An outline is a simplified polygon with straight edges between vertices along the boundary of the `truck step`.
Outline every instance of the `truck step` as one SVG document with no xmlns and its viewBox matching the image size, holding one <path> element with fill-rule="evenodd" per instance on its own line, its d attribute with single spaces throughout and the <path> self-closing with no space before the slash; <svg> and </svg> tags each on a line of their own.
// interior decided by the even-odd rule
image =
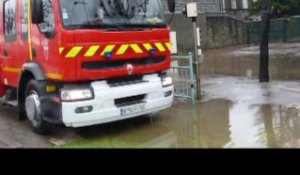
<svg viewBox="0 0 300 175">
<path fill-rule="evenodd" d="M 17 100 L 13 100 L 11 101 L 6 101 L 3 105 L 11 106 L 12 107 L 17 107 L 18 105 L 18 101 Z"/>
</svg>

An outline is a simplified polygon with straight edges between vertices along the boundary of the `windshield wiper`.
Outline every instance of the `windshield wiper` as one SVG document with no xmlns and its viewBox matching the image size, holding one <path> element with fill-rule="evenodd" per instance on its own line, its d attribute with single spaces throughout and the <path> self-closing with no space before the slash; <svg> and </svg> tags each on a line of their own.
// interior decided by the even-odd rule
<svg viewBox="0 0 300 175">
<path fill-rule="evenodd" d="M 69 28 L 76 29 L 84 29 L 88 28 L 95 29 L 99 29 L 114 30 L 124 30 L 124 28 L 120 27 L 122 26 L 112 24 L 108 24 L 94 23 L 86 23 L 82 24 L 78 24 L 70 25 L 66 26 Z"/>
<path fill-rule="evenodd" d="M 102 28 L 112 28 L 120 30 L 124 30 L 121 25 L 117 24 L 107 23 L 102 23 L 102 20 L 98 19 L 90 21 L 88 21 L 87 24 L 95 25 Z"/>
<path fill-rule="evenodd" d="M 99 20 L 94 20 L 96 21 L 89 21 L 85 23 L 81 24 L 68 25 L 67 27 L 73 29 L 80 29 L 84 28 L 97 29 L 102 29 L 110 31 L 120 31 L 129 30 L 127 31 L 134 30 L 141 30 L 157 28 L 164 28 L 167 26 L 164 24 L 155 24 L 157 25 L 149 24 L 119 24 L 103 23 L 99 23 Z"/>
<path fill-rule="evenodd" d="M 157 28 L 164 28 L 167 26 L 164 24 L 154 24 L 156 25 L 150 24 L 121 24 L 119 25 L 125 28 L 136 30 L 150 29 Z"/>
<path fill-rule="evenodd" d="M 140 27 L 143 28 L 141 27 L 149 28 L 147 27 L 156 28 L 161 28 L 166 27 L 166 24 L 129 24 L 132 26 L 136 27 Z"/>
</svg>

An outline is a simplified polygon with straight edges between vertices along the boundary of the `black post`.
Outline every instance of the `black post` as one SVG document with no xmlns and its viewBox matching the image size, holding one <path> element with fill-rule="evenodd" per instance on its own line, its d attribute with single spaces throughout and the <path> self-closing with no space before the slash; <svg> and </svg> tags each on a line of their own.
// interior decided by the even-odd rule
<svg viewBox="0 0 300 175">
<path fill-rule="evenodd" d="M 283 20 L 283 24 L 282 22 L 283 26 L 283 42 L 286 43 L 287 41 L 288 36 L 287 29 L 287 24 L 288 26 L 287 20 Z"/>
<path fill-rule="evenodd" d="M 269 35 L 271 16 L 271 0 L 263 0 L 262 3 L 263 3 L 262 6 L 262 26 L 261 24 L 262 29 L 261 33 L 260 50 L 260 74 L 259 76 L 260 82 L 269 82 Z"/>
<path fill-rule="evenodd" d="M 200 69 L 200 62 L 198 52 L 198 46 L 197 29 L 197 17 L 193 17 L 192 20 L 193 25 L 194 41 L 194 70 L 196 77 L 196 84 L 197 90 L 196 88 L 197 96 L 197 100 L 201 100 L 201 86 Z"/>
</svg>

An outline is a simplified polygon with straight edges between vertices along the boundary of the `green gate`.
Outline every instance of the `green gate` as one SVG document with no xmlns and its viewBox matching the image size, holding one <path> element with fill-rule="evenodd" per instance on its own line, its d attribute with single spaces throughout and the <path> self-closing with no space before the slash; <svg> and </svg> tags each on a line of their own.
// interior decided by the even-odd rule
<svg viewBox="0 0 300 175">
<path fill-rule="evenodd" d="M 194 74 L 193 65 L 193 56 L 190 52 L 188 56 L 172 56 L 172 61 L 173 63 L 169 72 L 173 79 L 174 83 L 175 92 L 174 96 L 179 98 L 183 98 L 190 99 L 193 103 L 194 104 L 196 100 L 196 89 L 195 91 L 196 86 L 196 82 Z"/>
<path fill-rule="evenodd" d="M 300 41 L 300 17 L 293 17 L 295 18 L 291 18 L 291 19 L 287 24 L 287 28 L 286 33 L 288 43 L 289 42 L 295 42 Z"/>
<path fill-rule="evenodd" d="M 300 17 L 292 17 L 288 19 L 271 20 L 271 24 L 269 37 L 269 41 L 272 43 L 293 42 L 299 42 L 300 40 Z M 260 39 L 261 29 L 261 23 L 259 22 L 255 22 L 253 23 L 248 23 L 247 26 L 247 36 L 248 44 L 255 44 L 259 43 Z"/>
</svg>

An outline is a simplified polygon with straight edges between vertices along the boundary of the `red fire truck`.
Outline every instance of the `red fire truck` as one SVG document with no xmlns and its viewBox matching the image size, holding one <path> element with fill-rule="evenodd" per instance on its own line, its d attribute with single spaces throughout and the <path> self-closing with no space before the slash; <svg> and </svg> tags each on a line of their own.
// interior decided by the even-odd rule
<svg viewBox="0 0 300 175">
<path fill-rule="evenodd" d="M 5 97 L 5 103 L 18 106 L 20 119 L 29 119 L 35 132 L 42 134 L 48 133 L 50 124 L 63 124 L 68 127 L 81 127 L 111 122 L 154 113 L 170 107 L 173 101 L 173 83 L 167 72 L 170 67 L 170 31 L 167 25 L 161 0 L 13 0 L 2 0 L 0 6 L 1 15 L 0 20 L 1 24 L 0 33 L 0 96 Z M 169 6 L 173 8 L 174 1 L 168 0 Z"/>
</svg>

